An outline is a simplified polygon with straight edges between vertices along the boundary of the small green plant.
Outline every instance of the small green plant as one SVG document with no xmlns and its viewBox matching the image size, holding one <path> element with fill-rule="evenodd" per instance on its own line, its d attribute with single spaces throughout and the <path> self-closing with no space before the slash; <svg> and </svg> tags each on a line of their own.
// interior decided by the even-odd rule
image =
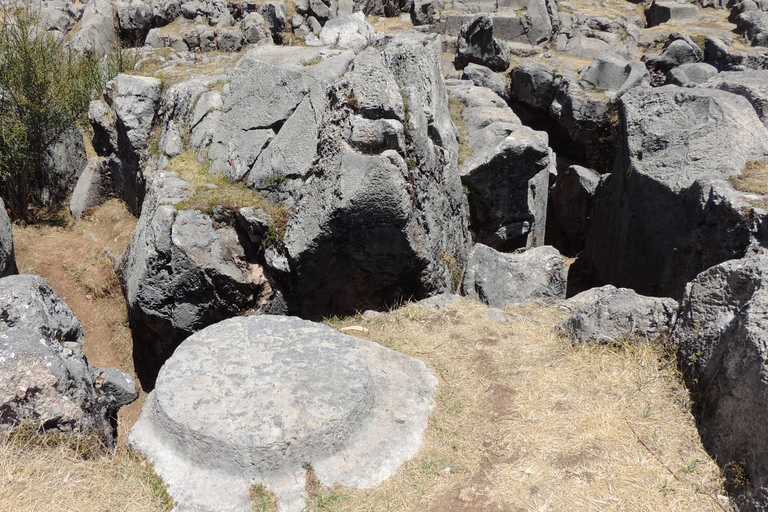
<svg viewBox="0 0 768 512">
<path fill-rule="evenodd" d="M 732 494 L 738 493 L 742 489 L 749 486 L 750 482 L 745 461 L 731 461 L 723 466 L 723 475 L 725 479 L 725 486 L 727 491 Z"/>
<path fill-rule="evenodd" d="M 253 503 L 252 510 L 255 512 L 275 512 L 278 510 L 277 503 L 277 496 L 273 493 L 262 484 L 255 484 L 250 489 L 249 495 Z"/>
<path fill-rule="evenodd" d="M 287 177 L 280 173 L 274 173 L 263 180 L 264 185 L 269 188 L 277 188 L 281 185 L 289 181 Z"/>
<path fill-rule="evenodd" d="M 469 197 L 470 195 L 470 190 L 467 185 L 463 185 L 462 190 L 465 196 Z"/>
<path fill-rule="evenodd" d="M 413 171 L 417 166 L 417 161 L 415 157 L 411 156 L 407 158 L 406 163 L 409 171 Z"/>
</svg>

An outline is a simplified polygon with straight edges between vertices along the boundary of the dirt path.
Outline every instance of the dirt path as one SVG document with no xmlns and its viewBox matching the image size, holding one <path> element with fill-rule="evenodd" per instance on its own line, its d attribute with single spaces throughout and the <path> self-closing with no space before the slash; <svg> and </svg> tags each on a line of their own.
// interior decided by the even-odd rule
<svg viewBox="0 0 768 512">
<path fill-rule="evenodd" d="M 52 226 L 14 226 L 14 244 L 19 272 L 41 275 L 69 306 L 73 312 L 83 323 L 86 339 L 83 349 L 91 365 L 116 367 L 130 374 L 134 374 L 131 350 L 131 336 L 128 327 L 126 307 L 119 283 L 106 251 L 120 256 L 130 241 L 137 221 L 118 200 L 113 200 L 91 211 L 81 222 L 64 227 Z M 139 414 L 144 398 L 143 392 L 138 401 L 120 410 L 118 443 L 122 448 L 127 433 Z"/>
</svg>

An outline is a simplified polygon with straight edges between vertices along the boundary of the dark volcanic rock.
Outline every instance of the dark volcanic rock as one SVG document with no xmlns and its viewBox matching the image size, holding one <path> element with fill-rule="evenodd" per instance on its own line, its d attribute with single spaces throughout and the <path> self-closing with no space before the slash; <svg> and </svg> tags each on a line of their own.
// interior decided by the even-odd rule
<svg viewBox="0 0 768 512">
<path fill-rule="evenodd" d="M 746 163 L 768 156 L 768 133 L 750 104 L 742 97 L 719 90 L 667 86 L 653 89 L 637 88 L 621 98 L 622 142 L 614 171 L 597 189 L 593 217 L 587 243 L 587 253 L 602 279 L 617 286 L 628 287 L 647 295 L 681 296 L 686 282 L 702 270 L 727 259 L 742 256 L 750 245 L 763 243 L 761 214 L 756 213 L 740 200 L 726 180 L 743 172 Z"/>
</svg>

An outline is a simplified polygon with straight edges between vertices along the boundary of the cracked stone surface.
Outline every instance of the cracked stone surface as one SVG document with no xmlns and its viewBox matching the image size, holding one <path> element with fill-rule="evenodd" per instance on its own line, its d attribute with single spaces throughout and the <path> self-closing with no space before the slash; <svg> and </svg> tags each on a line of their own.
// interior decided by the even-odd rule
<svg viewBox="0 0 768 512">
<path fill-rule="evenodd" d="M 161 369 L 154 391 L 150 394 L 139 419 L 129 435 L 129 445 L 145 454 L 165 481 L 179 511 L 250 511 L 249 486 L 259 482 L 277 494 L 279 511 L 301 511 L 306 504 L 305 475 L 308 464 L 323 484 L 363 488 L 379 484 L 419 451 L 438 380 L 422 362 L 370 342 L 339 333 L 327 326 L 291 317 L 253 316 L 232 318 L 208 327 L 187 338 Z"/>
</svg>

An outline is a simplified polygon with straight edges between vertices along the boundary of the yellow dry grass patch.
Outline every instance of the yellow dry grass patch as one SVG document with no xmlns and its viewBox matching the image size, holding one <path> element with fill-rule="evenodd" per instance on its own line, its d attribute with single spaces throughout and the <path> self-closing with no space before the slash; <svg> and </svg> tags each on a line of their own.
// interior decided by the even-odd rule
<svg viewBox="0 0 768 512">
<path fill-rule="evenodd" d="M 37 442 L 27 443 L 5 438 L 0 441 L 0 510 L 19 512 L 76 512 L 91 511 L 130 512 L 152 512 L 160 510 L 170 510 L 170 501 L 161 482 L 145 459 L 134 453 L 118 455 L 99 454 L 84 458 L 75 446 L 63 443 L 46 446 Z"/>
<path fill-rule="evenodd" d="M 366 20 L 376 31 L 388 34 L 398 34 L 412 29 L 413 27 L 410 18 L 404 19 L 399 16 L 394 17 L 372 16 L 366 16 Z"/>
<path fill-rule="evenodd" d="M 704 451 L 688 406 L 688 395 L 671 360 L 660 349 L 641 343 L 617 347 L 573 347 L 568 341 L 552 335 L 552 328 L 563 312 L 534 305 L 506 309 L 509 325 L 501 325 L 489 319 L 487 306 L 465 301 L 434 313 L 416 304 L 392 312 L 389 316 L 368 321 L 356 318 L 333 323 L 339 327 L 360 325 L 369 331 L 362 336 L 425 361 L 440 378 L 436 409 L 432 414 L 422 450 L 389 480 L 371 490 L 325 489 L 324 501 L 330 492 L 336 498 L 331 508 L 311 504 L 310 510 L 398 511 L 557 510 L 701 511 L 722 509 L 715 496 L 723 491 L 719 469 Z"/>
<path fill-rule="evenodd" d="M 730 183 L 739 191 L 759 194 L 768 194 L 768 160 L 751 161 L 746 164 L 743 173 L 740 175 L 729 179 Z"/>
</svg>

